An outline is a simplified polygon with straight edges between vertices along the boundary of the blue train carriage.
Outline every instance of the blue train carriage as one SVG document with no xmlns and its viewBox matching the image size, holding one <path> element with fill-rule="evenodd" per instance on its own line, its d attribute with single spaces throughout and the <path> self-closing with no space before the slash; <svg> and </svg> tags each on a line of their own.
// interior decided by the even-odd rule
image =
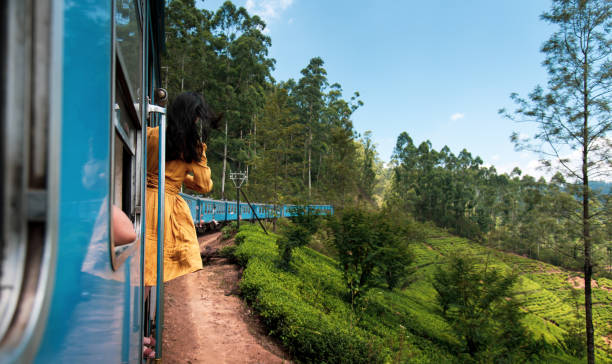
<svg viewBox="0 0 612 364">
<path fill-rule="evenodd" d="M 226 220 L 225 212 L 226 202 L 214 200 L 197 196 L 193 196 L 186 194 L 180 194 L 187 202 L 191 211 L 193 219 L 197 232 L 201 234 L 209 230 L 212 230 L 218 227 L 219 223 Z"/>
<path fill-rule="evenodd" d="M 281 217 L 290 217 L 295 216 L 297 210 L 303 208 L 308 212 L 318 215 L 333 215 L 334 209 L 333 211 L 333 206 L 329 205 L 309 205 L 305 206 L 293 205 L 283 205 L 281 211 Z"/>
<path fill-rule="evenodd" d="M 211 217 L 212 215 L 212 221 L 219 223 L 227 220 L 227 205 L 228 205 L 226 201 L 211 200 L 210 203 L 212 206 L 212 212 Z"/>
<path fill-rule="evenodd" d="M 225 221 L 233 221 L 237 220 L 237 205 L 235 201 L 227 201 L 226 204 L 227 212 L 225 215 Z"/>
<path fill-rule="evenodd" d="M 142 363 L 142 339 L 152 325 L 144 319 L 143 274 L 146 150 L 147 102 L 154 104 L 165 94 L 155 92 L 160 80 L 159 56 L 163 46 L 163 0 L 137 0 L 41 1 L 5 0 L 0 7 L 0 66 L 2 70 L 0 100 L 3 116 L 0 131 L 0 220 L 0 277 L 0 363 L 83 363 L 87 362 Z M 139 238 L 131 244 L 115 246 L 111 232 L 111 211 L 114 204 L 132 220 Z M 159 113 L 148 119 L 163 120 Z"/>
<path fill-rule="evenodd" d="M 250 207 L 247 203 L 240 203 L 240 219 L 243 220 L 248 220 L 255 219 L 255 217 Z"/>
<path fill-rule="evenodd" d="M 310 211 L 318 215 L 333 215 L 333 206 L 329 205 L 310 205 L 309 207 Z"/>
<path fill-rule="evenodd" d="M 203 208 L 201 200 L 203 199 L 190 195 L 182 193 L 178 194 L 184 199 L 188 206 L 190 210 L 193 221 L 196 226 L 201 225 L 202 222 L 201 219 L 203 213 L 202 208 Z"/>
</svg>

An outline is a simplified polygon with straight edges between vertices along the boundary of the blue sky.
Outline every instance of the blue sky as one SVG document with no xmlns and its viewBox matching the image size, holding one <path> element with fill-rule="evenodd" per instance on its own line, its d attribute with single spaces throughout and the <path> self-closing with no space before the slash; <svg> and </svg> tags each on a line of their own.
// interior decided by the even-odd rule
<svg viewBox="0 0 612 364">
<path fill-rule="evenodd" d="M 509 140 L 512 130 L 529 135 L 534 131 L 527 125 L 514 123 L 497 115 L 497 109 L 513 106 L 509 97 L 513 91 L 525 96 L 538 84 L 546 84 L 546 73 L 541 64 L 544 57 L 538 50 L 555 29 L 539 19 L 539 15 L 550 7 L 550 2 L 542 0 L 512 0 L 502 1 L 480 0 L 438 0 L 420 1 L 398 0 L 361 1 L 335 0 L 234 0 L 236 6 L 244 6 L 252 14 L 259 14 L 267 23 L 267 31 L 273 41 L 269 56 L 276 59 L 276 69 L 273 74 L 276 80 L 299 79 L 300 73 L 312 57 L 320 56 L 324 61 L 330 83 L 341 83 L 346 98 L 359 90 L 364 106 L 353 115 L 355 129 L 361 133 L 371 129 L 381 160 L 389 161 L 397 136 L 403 131 L 408 132 L 416 144 L 429 139 L 437 151 L 447 144 L 455 155 L 465 148 L 502 172 L 509 172 L 516 165 L 525 173 L 538 176 L 543 172 L 536 170 L 538 156 L 530 153 L 515 151 Z M 208 9 L 218 9 L 223 0 L 199 0 L 198 5 Z"/>
</svg>

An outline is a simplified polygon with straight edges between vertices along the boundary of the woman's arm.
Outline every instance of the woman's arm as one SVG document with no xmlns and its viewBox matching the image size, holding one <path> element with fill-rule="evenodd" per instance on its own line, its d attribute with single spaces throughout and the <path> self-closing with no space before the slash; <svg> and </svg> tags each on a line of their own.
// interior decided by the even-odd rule
<svg viewBox="0 0 612 364">
<path fill-rule="evenodd" d="M 114 241 L 116 246 L 127 244 L 133 242 L 137 237 L 136 233 L 134 230 L 132 222 L 128 217 L 121 209 L 114 205 L 112 207 L 112 232 Z"/>
<path fill-rule="evenodd" d="M 211 173 L 210 169 L 207 164 L 207 160 L 205 152 L 206 150 L 206 146 L 207 145 L 203 144 L 203 148 L 202 157 L 200 162 L 195 162 L 191 163 L 189 170 L 193 175 L 186 175 L 184 182 L 186 187 L 195 191 L 202 193 L 207 193 L 211 191 L 213 186 L 213 183 L 211 179 Z"/>
</svg>

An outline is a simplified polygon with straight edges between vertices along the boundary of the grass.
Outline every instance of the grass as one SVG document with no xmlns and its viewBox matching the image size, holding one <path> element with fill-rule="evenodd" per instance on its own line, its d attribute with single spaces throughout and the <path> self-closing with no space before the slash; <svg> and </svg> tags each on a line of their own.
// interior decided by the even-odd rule
<svg viewBox="0 0 612 364">
<path fill-rule="evenodd" d="M 240 288 L 244 297 L 260 315 L 273 336 L 277 337 L 301 363 L 397 363 L 404 362 L 427 363 L 448 363 L 459 362 L 454 353 L 461 341 L 442 318 L 436 300 L 436 294 L 431 283 L 436 267 L 444 263 L 447 256 L 461 252 L 479 257 L 488 268 L 520 274 L 520 281 L 514 288 L 527 314 L 524 322 L 537 337 L 543 337 L 552 350 L 545 353 L 540 362 L 555 363 L 584 362 L 563 353 L 561 346 L 563 336 L 570 324 L 575 321 L 576 304 L 573 297 L 583 304 L 583 294 L 571 295 L 572 286 L 567 280 L 576 274 L 551 265 L 487 248 L 465 239 L 439 234 L 413 246 L 415 272 L 406 286 L 397 290 L 373 289 L 367 295 L 363 309 L 354 314 L 347 303 L 341 273 L 335 260 L 309 248 L 300 248 L 295 251 L 290 270 L 286 272 L 277 266 L 278 254 L 274 235 L 265 235 L 257 226 L 245 225 L 238 234 L 245 237 L 234 253 L 237 260 L 245 269 Z M 612 362 L 609 350 L 602 337 L 612 333 L 612 293 L 605 287 L 612 287 L 612 280 L 599 279 L 599 288 L 593 288 L 595 329 L 598 363 Z"/>
</svg>

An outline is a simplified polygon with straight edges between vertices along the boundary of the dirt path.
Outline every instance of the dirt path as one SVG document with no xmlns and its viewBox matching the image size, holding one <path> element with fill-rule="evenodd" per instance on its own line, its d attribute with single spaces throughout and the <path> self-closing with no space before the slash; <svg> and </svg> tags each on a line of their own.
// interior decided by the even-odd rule
<svg viewBox="0 0 612 364">
<path fill-rule="evenodd" d="M 165 286 L 165 324 L 163 344 L 163 362 L 168 363 L 208 363 L 212 364 L 235 363 L 289 363 L 283 351 L 265 335 L 263 328 L 251 314 L 249 309 L 236 295 L 241 272 L 237 266 L 229 264 L 223 259 L 214 259 L 203 270 L 183 276 L 169 282 Z M 219 242 L 219 233 L 200 238 L 201 251 L 207 246 L 217 248 L 226 244 Z"/>
</svg>

